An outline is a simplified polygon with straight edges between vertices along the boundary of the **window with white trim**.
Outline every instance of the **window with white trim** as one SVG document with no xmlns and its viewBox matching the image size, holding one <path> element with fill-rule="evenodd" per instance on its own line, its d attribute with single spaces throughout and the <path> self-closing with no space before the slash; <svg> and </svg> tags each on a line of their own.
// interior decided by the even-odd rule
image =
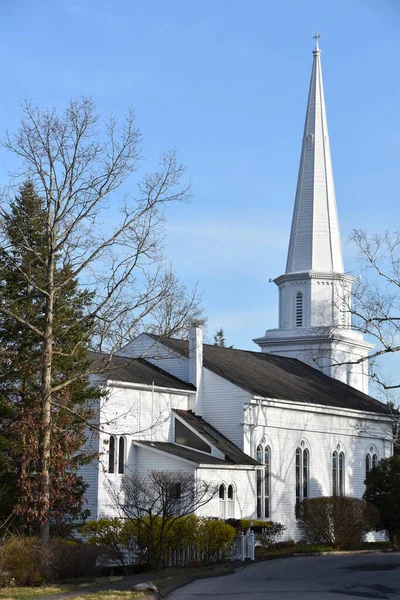
<svg viewBox="0 0 400 600">
<path fill-rule="evenodd" d="M 230 518 L 234 518 L 235 514 L 235 491 L 234 487 L 231 483 L 228 487 L 227 494 L 227 517 Z"/>
<path fill-rule="evenodd" d="M 303 296 L 302 292 L 298 291 L 296 294 L 295 309 L 295 323 L 296 327 L 302 327 L 303 325 Z"/>
<path fill-rule="evenodd" d="M 226 518 L 226 506 L 225 502 L 226 498 L 226 488 L 224 484 L 219 485 L 219 518 L 224 519 Z"/>
<path fill-rule="evenodd" d="M 376 450 L 372 445 L 369 452 L 366 455 L 366 474 L 373 468 L 377 465 L 378 461 L 378 458 Z"/>
<path fill-rule="evenodd" d="M 118 474 L 124 474 L 125 470 L 125 455 L 126 441 L 124 436 L 120 436 L 119 439 L 116 435 L 111 435 L 108 440 L 108 473 L 112 474 L 116 473 L 117 469 Z"/>
<path fill-rule="evenodd" d="M 121 435 L 119 439 L 118 452 L 118 474 L 124 474 L 125 466 L 125 438 Z"/>
<path fill-rule="evenodd" d="M 331 467 L 332 481 L 332 496 L 343 496 L 345 493 L 345 455 L 343 451 L 339 451 L 339 448 L 332 453 L 332 463 Z"/>
<path fill-rule="evenodd" d="M 109 450 L 108 471 L 111 475 L 115 472 L 115 468 L 116 448 L 116 440 L 115 436 L 111 435 L 109 439 Z"/>
<path fill-rule="evenodd" d="M 271 479 L 271 451 L 269 446 L 261 444 L 257 446 L 256 456 L 256 460 L 264 466 L 257 469 L 257 518 L 261 519 L 270 517 L 270 501 Z"/>
<path fill-rule="evenodd" d="M 308 449 L 304 447 L 304 441 L 302 445 L 296 449 L 295 460 L 295 471 L 296 493 L 296 506 L 304 499 L 309 497 L 309 478 L 310 458 L 310 454 Z"/>
</svg>

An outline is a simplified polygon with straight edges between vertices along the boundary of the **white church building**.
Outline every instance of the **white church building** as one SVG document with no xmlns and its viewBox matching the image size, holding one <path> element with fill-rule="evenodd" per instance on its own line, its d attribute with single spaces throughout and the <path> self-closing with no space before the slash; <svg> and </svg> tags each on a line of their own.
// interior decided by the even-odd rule
<svg viewBox="0 0 400 600">
<path fill-rule="evenodd" d="M 81 470 L 87 484 L 86 500 L 93 519 L 116 514 L 109 492 L 109 484 L 119 487 L 121 478 L 135 472 L 145 473 L 154 469 L 192 473 L 194 478 L 218 483 L 219 495 L 197 511 L 202 515 L 279 521 L 287 527 L 286 536 L 297 537 L 295 514 L 296 502 L 304 498 L 344 494 L 362 498 L 366 470 L 378 460 L 392 455 L 392 424 L 387 407 L 368 395 L 367 362 L 357 360 L 366 357 L 372 346 L 351 328 L 349 311 L 353 278 L 344 272 L 338 222 L 317 35 L 316 39 L 292 225 L 285 273 L 274 280 L 279 289 L 279 326 L 254 340 L 261 350 L 249 351 L 203 344 L 201 327 L 194 324 L 187 341 L 169 338 L 159 339 L 145 332 L 129 343 L 112 360 L 109 374 L 103 378 L 109 396 L 98 403 L 99 424 L 106 423 L 105 431 L 91 441 L 101 458 Z"/>
</svg>

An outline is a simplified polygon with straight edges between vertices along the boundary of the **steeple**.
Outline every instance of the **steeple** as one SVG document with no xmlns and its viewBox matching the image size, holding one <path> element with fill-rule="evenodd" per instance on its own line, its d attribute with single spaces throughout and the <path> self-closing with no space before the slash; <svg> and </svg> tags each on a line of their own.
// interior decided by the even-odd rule
<svg viewBox="0 0 400 600">
<path fill-rule="evenodd" d="M 360 333 L 352 330 L 350 314 L 352 285 L 355 279 L 344 273 L 332 168 L 322 78 L 320 52 L 318 41 L 321 35 L 317 32 L 315 36 L 316 43 L 313 52 L 313 61 L 296 194 L 286 269 L 285 273 L 274 279 L 279 291 L 279 328 L 267 330 L 263 336 L 253 340 L 264 352 L 296 358 L 326 373 L 363 391 L 368 392 L 368 369 L 365 360 L 372 345 L 364 340 Z"/>
<path fill-rule="evenodd" d="M 343 273 L 343 264 L 332 167 L 322 77 L 320 51 L 318 41 L 321 36 L 318 32 L 315 36 L 316 42 L 313 52 L 313 62 L 306 115 L 294 209 L 286 268 L 286 273 L 314 271 L 326 273 Z"/>
</svg>

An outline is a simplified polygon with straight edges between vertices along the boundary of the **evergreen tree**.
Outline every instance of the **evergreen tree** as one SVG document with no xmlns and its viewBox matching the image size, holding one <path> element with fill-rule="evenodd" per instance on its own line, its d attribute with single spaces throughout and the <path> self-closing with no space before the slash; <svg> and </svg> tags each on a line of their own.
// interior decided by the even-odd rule
<svg viewBox="0 0 400 600">
<path fill-rule="evenodd" d="M 226 347 L 226 344 L 224 332 L 223 328 L 222 327 L 215 333 L 214 338 L 214 346 L 225 347 Z"/>
<path fill-rule="evenodd" d="M 46 289 L 46 266 L 48 259 L 48 233 L 46 229 L 46 210 L 32 183 L 27 181 L 21 186 L 19 194 L 11 204 L 9 215 L 3 218 L 2 227 L 3 240 L 0 249 L 0 299 L 3 316 L 0 323 L 0 346 L 2 353 L 0 368 L 0 476 L 7 492 L 2 503 L 3 512 L 12 511 L 27 524 L 44 522 L 44 508 L 41 496 L 39 472 L 41 460 L 40 450 L 42 437 L 48 434 L 50 441 L 50 496 L 45 518 L 60 520 L 67 515 L 78 516 L 82 506 L 83 483 L 77 472 L 78 467 L 91 459 L 81 449 L 85 439 L 85 429 L 91 414 L 91 401 L 99 397 L 99 391 L 84 378 L 78 378 L 67 387 L 57 391 L 57 386 L 88 367 L 87 347 L 94 322 L 90 316 L 91 293 L 79 287 L 77 280 L 72 277 L 68 264 L 64 265 L 55 256 L 54 283 L 59 292 L 55 294 L 54 303 L 52 383 L 54 389 L 48 423 L 43 421 L 42 382 L 43 377 L 42 362 L 44 347 L 44 329 L 48 296 Z"/>
<path fill-rule="evenodd" d="M 214 337 L 214 346 L 225 347 L 227 347 L 226 343 L 224 330 L 222 326 L 221 327 L 215 334 Z M 229 348 L 233 348 L 233 345 L 230 345 Z"/>
</svg>

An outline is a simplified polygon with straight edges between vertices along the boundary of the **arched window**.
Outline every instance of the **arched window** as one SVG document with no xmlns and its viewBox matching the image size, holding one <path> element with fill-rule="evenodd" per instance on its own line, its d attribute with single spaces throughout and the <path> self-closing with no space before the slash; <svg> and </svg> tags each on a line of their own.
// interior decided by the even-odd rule
<svg viewBox="0 0 400 600">
<path fill-rule="evenodd" d="M 345 455 L 343 451 L 334 451 L 332 454 L 332 496 L 345 495 Z"/>
<path fill-rule="evenodd" d="M 112 474 L 115 472 L 115 459 L 116 451 L 115 436 L 110 436 L 109 441 L 109 455 L 108 472 Z"/>
<path fill-rule="evenodd" d="M 226 518 L 225 503 L 226 493 L 225 485 L 221 484 L 219 488 L 219 516 L 222 520 Z"/>
<path fill-rule="evenodd" d="M 333 496 L 337 496 L 337 488 L 338 490 L 337 483 L 337 460 L 338 456 L 336 451 L 334 451 L 332 455 L 332 494 Z"/>
<path fill-rule="evenodd" d="M 343 496 L 345 492 L 344 488 L 345 482 L 345 456 L 343 452 L 339 452 L 339 473 L 338 471 L 339 478 L 339 482 L 338 480 L 339 485 L 338 487 L 340 496 Z"/>
<path fill-rule="evenodd" d="M 234 488 L 232 484 L 231 483 L 228 487 L 227 496 L 227 517 L 230 518 L 234 518 L 235 511 L 234 510 L 234 504 L 235 500 L 234 495 Z"/>
<path fill-rule="evenodd" d="M 366 474 L 373 468 L 377 465 L 378 461 L 378 457 L 374 447 L 372 446 L 371 445 L 370 452 L 366 454 Z"/>
<path fill-rule="evenodd" d="M 295 314 L 295 321 L 296 327 L 302 327 L 303 325 L 303 295 L 300 291 L 296 293 Z"/>
<path fill-rule="evenodd" d="M 108 465 L 108 472 L 111 474 L 118 472 L 118 474 L 124 474 L 125 470 L 125 450 L 126 444 L 124 436 L 117 437 L 111 434 L 108 441 L 109 446 Z"/>
<path fill-rule="evenodd" d="M 366 473 L 368 473 L 370 471 L 371 467 L 371 456 L 368 452 L 366 455 Z"/>
<path fill-rule="evenodd" d="M 271 451 L 269 445 L 262 446 L 261 444 L 257 446 L 256 455 L 256 460 L 264 466 L 261 468 L 257 469 L 256 478 L 257 476 L 257 518 L 270 518 L 270 501 L 271 479 Z"/>
<path fill-rule="evenodd" d="M 295 470 L 296 492 L 296 507 L 299 502 L 309 496 L 309 450 L 306 448 L 299 447 L 296 449 L 295 462 Z"/>
<path fill-rule="evenodd" d="M 120 474 L 124 474 L 125 460 L 125 438 L 121 435 L 119 439 L 118 458 L 118 473 Z"/>
</svg>

